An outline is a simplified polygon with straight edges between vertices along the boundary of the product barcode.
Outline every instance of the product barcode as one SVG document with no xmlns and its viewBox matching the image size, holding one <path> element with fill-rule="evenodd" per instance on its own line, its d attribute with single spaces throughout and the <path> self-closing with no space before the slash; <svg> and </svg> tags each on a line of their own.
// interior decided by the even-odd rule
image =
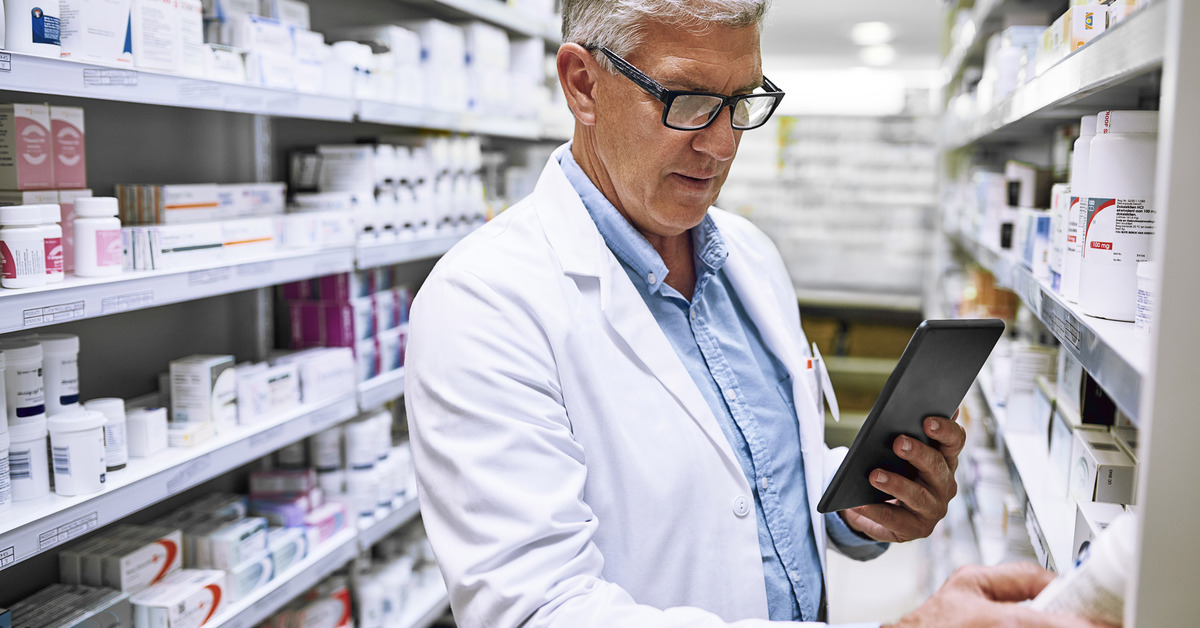
<svg viewBox="0 0 1200 628">
<path fill-rule="evenodd" d="M 69 454 L 69 448 L 65 447 L 52 447 L 54 472 L 57 474 L 67 475 L 71 474 Z"/>
<path fill-rule="evenodd" d="M 31 479 L 31 463 L 30 461 L 31 451 L 22 451 L 20 452 L 12 452 L 10 456 L 10 476 L 13 481 Z"/>
</svg>

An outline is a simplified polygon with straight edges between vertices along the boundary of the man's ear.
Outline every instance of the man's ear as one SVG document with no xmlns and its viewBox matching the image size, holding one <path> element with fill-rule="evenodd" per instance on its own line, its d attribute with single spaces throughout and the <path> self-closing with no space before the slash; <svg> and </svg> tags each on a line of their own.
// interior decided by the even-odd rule
<svg viewBox="0 0 1200 628">
<path fill-rule="evenodd" d="M 559 80 L 568 104 L 576 119 L 584 125 L 591 126 L 596 123 L 596 113 L 595 94 L 598 72 L 602 71 L 590 53 L 577 43 L 566 43 L 560 47 L 556 57 L 556 63 Z"/>
</svg>

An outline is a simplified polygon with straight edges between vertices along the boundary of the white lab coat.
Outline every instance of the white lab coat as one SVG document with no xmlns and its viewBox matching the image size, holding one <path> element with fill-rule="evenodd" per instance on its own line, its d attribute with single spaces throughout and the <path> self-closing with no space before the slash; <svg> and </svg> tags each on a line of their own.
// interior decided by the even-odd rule
<svg viewBox="0 0 1200 628">
<path fill-rule="evenodd" d="M 686 627 L 765 625 L 768 612 L 751 488 L 710 408 L 632 283 L 606 245 L 557 161 L 564 147 L 548 162 L 532 195 L 462 241 L 439 262 L 419 292 L 412 310 L 407 358 L 406 398 L 424 525 L 450 591 L 453 611 L 460 626 L 585 628 Z M 725 270 L 766 343 L 792 374 L 811 515 L 824 573 L 826 533 L 816 504 L 845 451 L 829 451 L 823 440 L 823 416 L 817 410 L 794 290 L 777 250 L 765 235 L 744 219 L 713 208 L 712 215 L 729 250 Z"/>
</svg>

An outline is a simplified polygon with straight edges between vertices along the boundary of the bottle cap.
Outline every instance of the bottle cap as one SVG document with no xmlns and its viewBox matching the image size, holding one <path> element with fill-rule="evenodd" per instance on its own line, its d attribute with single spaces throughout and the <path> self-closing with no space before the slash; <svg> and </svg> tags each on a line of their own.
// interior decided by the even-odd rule
<svg viewBox="0 0 1200 628">
<path fill-rule="evenodd" d="M 42 347 L 39 343 L 33 340 L 12 340 L 8 341 L 0 341 L 0 350 L 8 361 L 14 361 L 32 359 L 36 360 L 40 362 L 43 357 Z"/>
<path fill-rule="evenodd" d="M 1080 137 L 1083 138 L 1093 136 L 1096 134 L 1097 119 L 1097 115 L 1090 115 L 1081 117 L 1080 132 Z"/>
<path fill-rule="evenodd" d="M 49 333 L 45 334 L 37 334 L 32 338 L 42 345 L 44 353 L 78 353 L 80 346 L 79 338 L 76 334 L 54 333 Z"/>
<path fill-rule="evenodd" d="M 44 416 L 31 421 L 15 424 L 9 427 L 9 437 L 11 441 L 22 442 L 33 440 L 46 437 L 47 431 L 47 420 Z"/>
<path fill-rule="evenodd" d="M 1097 134 L 1132 133 L 1139 133 L 1158 134 L 1158 111 L 1115 111 L 1101 111 L 1097 116 Z"/>
<path fill-rule="evenodd" d="M 50 432 L 72 432 L 100 428 L 105 424 L 105 417 L 100 412 L 80 410 L 52 416 L 46 421 Z"/>
<path fill-rule="evenodd" d="M 117 198 L 112 197 L 82 197 L 75 200 L 75 210 L 78 217 L 114 217 L 118 215 L 119 209 Z"/>
<path fill-rule="evenodd" d="M 124 421 L 126 416 L 124 400 L 120 398 L 96 398 L 83 403 L 85 410 L 98 412 L 105 416 L 107 420 Z"/>
<path fill-rule="evenodd" d="M 22 226 L 29 225 L 33 226 L 40 225 L 42 221 L 43 210 L 41 205 L 16 205 L 14 206 L 0 207 L 0 225 L 7 225 Z"/>
</svg>

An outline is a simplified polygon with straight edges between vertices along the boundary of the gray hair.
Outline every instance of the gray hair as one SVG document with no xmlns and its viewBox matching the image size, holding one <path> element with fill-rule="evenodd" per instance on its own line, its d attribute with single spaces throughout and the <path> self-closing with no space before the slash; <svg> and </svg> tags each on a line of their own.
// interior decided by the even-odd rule
<svg viewBox="0 0 1200 628">
<path fill-rule="evenodd" d="M 642 43 L 643 27 L 647 20 L 697 32 L 704 32 L 715 24 L 738 28 L 753 26 L 761 27 L 772 0 L 562 0 L 562 41 L 584 45 L 605 46 L 621 57 L 627 55 Z M 597 62 L 609 72 L 615 71 L 608 58 L 602 55 L 596 55 Z"/>
</svg>

